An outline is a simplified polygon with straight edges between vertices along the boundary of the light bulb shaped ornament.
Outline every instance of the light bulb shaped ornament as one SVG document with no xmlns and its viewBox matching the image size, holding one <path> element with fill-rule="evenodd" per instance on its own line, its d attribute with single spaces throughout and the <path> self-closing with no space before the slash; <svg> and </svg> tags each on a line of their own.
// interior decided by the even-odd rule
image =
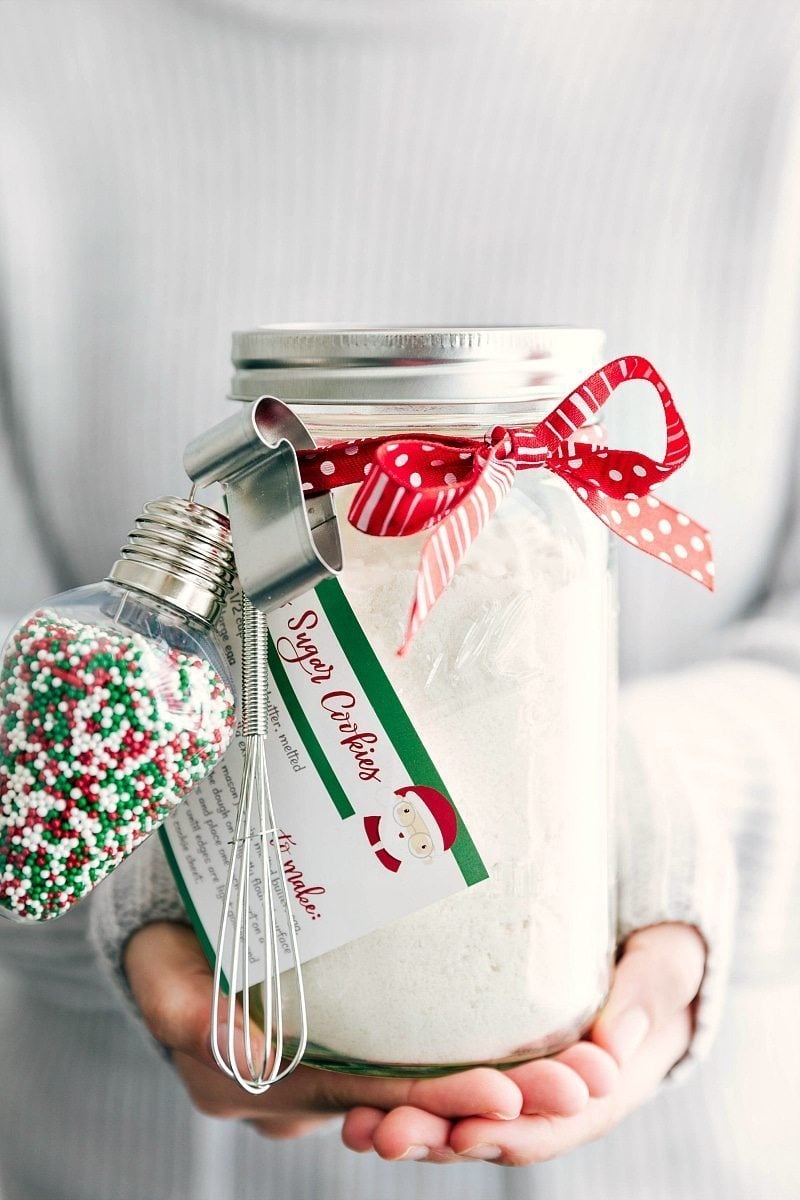
<svg viewBox="0 0 800 1200">
<path fill-rule="evenodd" d="M 234 690 L 225 657 L 214 636 L 214 625 L 233 584 L 235 569 L 228 519 L 219 512 L 187 500 L 169 497 L 147 503 L 105 581 L 52 597 L 23 619 L 7 638 L 0 660 L 0 915 L 24 922 L 58 918 L 86 895 L 158 827 L 179 802 L 217 763 L 233 735 L 235 716 Z"/>
</svg>

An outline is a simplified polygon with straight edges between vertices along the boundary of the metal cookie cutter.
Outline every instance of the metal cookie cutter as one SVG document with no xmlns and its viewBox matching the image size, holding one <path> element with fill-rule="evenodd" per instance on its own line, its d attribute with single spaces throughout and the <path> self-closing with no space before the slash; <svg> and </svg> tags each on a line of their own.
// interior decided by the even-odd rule
<svg viewBox="0 0 800 1200">
<path fill-rule="evenodd" d="M 296 450 L 316 447 L 303 422 L 280 400 L 266 395 L 191 441 L 184 452 L 184 466 L 190 478 L 200 488 L 216 482 L 224 485 L 239 578 L 243 590 L 256 608 L 267 613 L 342 570 L 342 550 L 333 498 L 331 493 L 307 499 L 303 494 Z"/>
</svg>

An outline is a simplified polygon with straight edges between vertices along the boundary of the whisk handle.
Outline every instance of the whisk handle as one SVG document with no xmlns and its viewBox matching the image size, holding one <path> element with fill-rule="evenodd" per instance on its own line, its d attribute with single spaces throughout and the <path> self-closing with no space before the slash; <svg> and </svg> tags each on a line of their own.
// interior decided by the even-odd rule
<svg viewBox="0 0 800 1200">
<path fill-rule="evenodd" d="M 266 615 L 252 604 L 248 597 L 243 593 L 242 624 L 242 733 L 244 737 L 266 735 L 268 728 L 268 628 Z"/>
</svg>

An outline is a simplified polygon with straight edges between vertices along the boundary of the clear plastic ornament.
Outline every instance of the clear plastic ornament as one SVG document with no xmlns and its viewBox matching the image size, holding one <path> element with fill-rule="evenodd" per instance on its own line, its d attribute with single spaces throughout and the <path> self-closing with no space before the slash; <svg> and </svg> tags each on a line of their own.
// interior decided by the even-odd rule
<svg viewBox="0 0 800 1200">
<path fill-rule="evenodd" d="M 0 915 L 25 922 L 58 918 L 95 887 L 149 835 L 220 759 L 234 731 L 235 705 L 231 675 L 212 628 L 233 581 L 234 563 L 226 517 L 188 501 L 169 498 L 147 504 L 107 581 L 67 592 L 44 602 L 20 622 L 7 639 L 0 660 Z"/>
</svg>

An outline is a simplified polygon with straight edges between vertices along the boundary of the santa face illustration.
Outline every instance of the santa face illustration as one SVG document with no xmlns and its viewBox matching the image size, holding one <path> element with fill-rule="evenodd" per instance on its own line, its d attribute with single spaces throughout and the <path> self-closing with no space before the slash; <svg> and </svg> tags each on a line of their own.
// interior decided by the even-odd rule
<svg viewBox="0 0 800 1200">
<path fill-rule="evenodd" d="M 364 817 L 365 832 L 379 862 L 388 870 L 396 873 L 409 859 L 430 865 L 437 853 L 444 853 L 453 845 L 457 832 L 457 818 L 450 801 L 436 789 L 421 785 L 414 785 L 398 789 L 394 794 L 399 798 L 392 808 L 392 817 L 376 815 Z"/>
</svg>

